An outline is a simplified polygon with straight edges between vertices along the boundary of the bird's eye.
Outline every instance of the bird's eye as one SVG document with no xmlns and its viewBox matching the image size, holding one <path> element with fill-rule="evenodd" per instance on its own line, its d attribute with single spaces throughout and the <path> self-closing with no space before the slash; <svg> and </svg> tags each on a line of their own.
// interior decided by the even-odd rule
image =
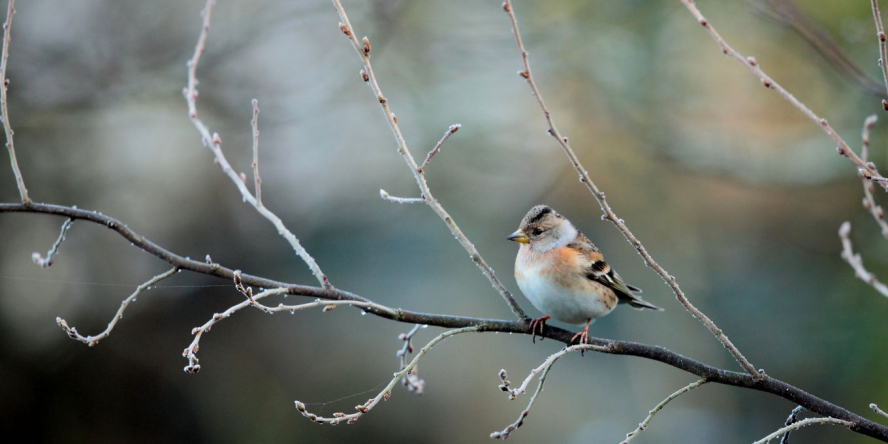
<svg viewBox="0 0 888 444">
<path fill-rule="evenodd" d="M 544 230 L 540 228 L 535 228 L 532 232 L 533 235 L 537 236 L 542 234 Z"/>
</svg>

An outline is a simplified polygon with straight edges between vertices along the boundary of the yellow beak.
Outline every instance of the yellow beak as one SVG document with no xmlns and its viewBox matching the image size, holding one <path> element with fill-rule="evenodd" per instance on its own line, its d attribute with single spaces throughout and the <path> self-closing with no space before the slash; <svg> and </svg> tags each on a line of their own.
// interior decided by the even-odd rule
<svg viewBox="0 0 888 444">
<path fill-rule="evenodd" d="M 507 240 L 509 240 L 520 243 L 529 243 L 529 238 L 520 230 L 513 232 L 509 237 L 508 235 Z"/>
</svg>

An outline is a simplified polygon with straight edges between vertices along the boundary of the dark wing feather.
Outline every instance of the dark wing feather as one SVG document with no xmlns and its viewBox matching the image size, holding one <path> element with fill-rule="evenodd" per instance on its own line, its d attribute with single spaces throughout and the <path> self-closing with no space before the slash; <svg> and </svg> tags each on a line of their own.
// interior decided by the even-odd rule
<svg viewBox="0 0 888 444">
<path fill-rule="evenodd" d="M 587 278 L 606 286 L 614 290 L 620 303 L 627 303 L 634 308 L 643 309 L 645 308 L 660 311 L 664 310 L 645 301 L 632 293 L 641 291 L 637 287 L 626 285 L 618 274 L 603 260 L 599 260 L 592 263 L 588 268 L 586 274 Z"/>
</svg>

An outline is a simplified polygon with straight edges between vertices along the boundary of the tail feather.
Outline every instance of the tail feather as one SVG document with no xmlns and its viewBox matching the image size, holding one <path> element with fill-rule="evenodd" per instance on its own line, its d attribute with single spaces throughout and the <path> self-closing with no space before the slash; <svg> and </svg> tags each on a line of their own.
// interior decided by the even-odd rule
<svg viewBox="0 0 888 444">
<path fill-rule="evenodd" d="M 638 309 L 649 309 L 657 311 L 664 311 L 664 309 L 656 306 L 636 296 L 627 302 L 632 307 Z"/>
</svg>

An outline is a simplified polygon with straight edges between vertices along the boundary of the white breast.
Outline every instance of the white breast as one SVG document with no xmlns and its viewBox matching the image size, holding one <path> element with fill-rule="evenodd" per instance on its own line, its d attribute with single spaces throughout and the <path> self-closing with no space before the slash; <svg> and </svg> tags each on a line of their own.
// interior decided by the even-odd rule
<svg viewBox="0 0 888 444">
<path fill-rule="evenodd" d="M 523 251 L 518 256 L 515 266 L 515 276 L 520 289 L 531 303 L 545 315 L 549 315 L 556 320 L 570 324 L 579 325 L 585 324 L 589 319 L 594 319 L 608 314 L 616 304 L 607 305 L 604 301 L 616 299 L 613 291 L 602 285 L 579 276 L 573 278 L 582 280 L 569 288 L 564 286 L 550 273 L 541 273 L 541 258 L 534 258 L 537 254 Z M 522 244 L 522 250 L 527 247 Z"/>
</svg>

